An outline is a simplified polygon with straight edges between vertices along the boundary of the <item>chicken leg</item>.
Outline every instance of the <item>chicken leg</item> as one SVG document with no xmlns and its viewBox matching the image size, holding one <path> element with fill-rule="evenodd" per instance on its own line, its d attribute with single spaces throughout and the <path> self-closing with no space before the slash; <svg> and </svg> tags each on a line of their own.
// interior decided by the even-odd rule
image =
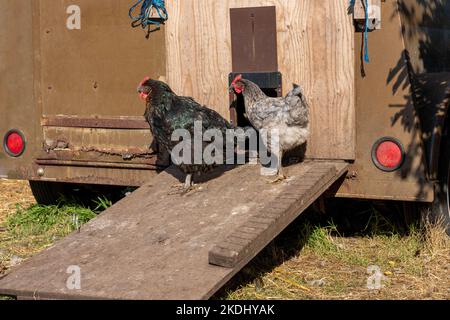
<svg viewBox="0 0 450 320">
<path fill-rule="evenodd" d="M 192 174 L 187 174 L 185 182 L 184 187 L 185 190 L 189 190 L 193 185 Z"/>
<path fill-rule="evenodd" d="M 186 177 L 184 184 L 172 186 L 173 191 L 170 192 L 169 195 L 184 195 L 188 193 L 192 190 L 194 185 L 193 183 L 192 174 L 187 174 Z"/>
<path fill-rule="evenodd" d="M 283 156 L 283 152 L 280 150 L 277 157 L 277 178 L 269 182 L 272 184 L 275 184 L 283 181 L 287 179 L 283 172 L 284 171 L 283 168 L 282 162 Z"/>
</svg>

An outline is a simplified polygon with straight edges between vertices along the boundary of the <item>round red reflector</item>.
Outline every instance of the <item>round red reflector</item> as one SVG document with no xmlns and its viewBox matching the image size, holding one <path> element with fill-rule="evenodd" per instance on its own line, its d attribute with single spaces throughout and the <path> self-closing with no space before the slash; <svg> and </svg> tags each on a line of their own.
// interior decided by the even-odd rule
<svg viewBox="0 0 450 320">
<path fill-rule="evenodd" d="M 20 132 L 16 131 L 10 131 L 5 135 L 4 142 L 4 147 L 6 152 L 10 155 L 14 157 L 18 157 L 18 156 L 22 155 L 25 149 L 25 141 L 24 137 Z"/>
<path fill-rule="evenodd" d="M 400 142 L 393 138 L 383 138 L 378 141 L 374 146 L 372 153 L 372 157 L 375 164 L 378 168 L 384 171 L 394 171 L 399 169 L 402 165 L 405 159 L 405 155 L 403 147 Z"/>
</svg>

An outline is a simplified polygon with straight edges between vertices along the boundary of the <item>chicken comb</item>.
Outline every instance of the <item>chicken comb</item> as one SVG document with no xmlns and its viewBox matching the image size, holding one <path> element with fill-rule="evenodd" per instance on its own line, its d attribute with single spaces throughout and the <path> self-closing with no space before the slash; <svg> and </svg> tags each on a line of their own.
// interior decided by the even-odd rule
<svg viewBox="0 0 450 320">
<path fill-rule="evenodd" d="M 243 79 L 242 74 L 238 75 L 237 75 L 234 80 L 233 79 L 232 85 L 235 85 L 237 82 L 242 80 Z"/>
<path fill-rule="evenodd" d="M 140 86 L 143 86 L 145 83 L 146 82 L 151 79 L 151 78 L 147 76 L 148 77 L 146 77 L 141 81 Z"/>
</svg>

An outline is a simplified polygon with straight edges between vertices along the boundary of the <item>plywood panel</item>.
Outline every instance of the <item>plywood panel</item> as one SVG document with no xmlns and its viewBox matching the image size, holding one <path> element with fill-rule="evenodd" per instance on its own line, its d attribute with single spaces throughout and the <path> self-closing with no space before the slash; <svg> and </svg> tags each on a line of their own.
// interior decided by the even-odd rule
<svg viewBox="0 0 450 320">
<path fill-rule="evenodd" d="M 200 102 L 213 108 L 224 116 L 229 117 L 228 94 L 228 74 L 232 71 L 231 50 L 230 19 L 229 8 L 236 8 L 262 6 L 277 6 L 278 63 L 280 71 L 283 75 L 283 86 L 286 93 L 291 87 L 293 82 L 301 84 L 304 88 L 312 107 L 312 135 L 308 152 L 310 157 L 318 158 L 351 159 L 355 158 L 355 126 L 354 97 L 355 93 L 354 80 L 354 43 L 352 17 L 347 14 L 348 0 L 324 0 L 320 1 L 300 0 L 194 0 L 190 1 L 168 1 L 170 20 L 166 27 L 167 65 L 167 81 L 177 93 L 192 96 Z"/>
</svg>

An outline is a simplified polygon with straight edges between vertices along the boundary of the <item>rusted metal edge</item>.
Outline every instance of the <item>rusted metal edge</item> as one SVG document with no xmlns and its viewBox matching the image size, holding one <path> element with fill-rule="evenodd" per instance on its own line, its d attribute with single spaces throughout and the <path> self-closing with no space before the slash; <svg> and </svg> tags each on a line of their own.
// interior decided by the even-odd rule
<svg viewBox="0 0 450 320">
<path fill-rule="evenodd" d="M 37 161 L 57 160 L 64 161 L 102 162 L 111 163 L 124 163 L 125 160 L 128 163 L 136 163 L 131 161 L 137 159 L 141 161 L 137 163 L 154 164 L 158 161 L 158 156 L 156 153 L 138 149 L 121 150 L 103 149 L 92 147 L 94 148 L 82 148 L 78 150 L 64 149 L 51 149 L 48 151 L 45 150 L 36 156 Z"/>
<path fill-rule="evenodd" d="M 39 159 L 34 161 L 36 164 L 44 166 L 57 166 L 80 167 L 85 167 L 102 168 L 125 169 L 150 170 L 154 170 L 160 168 L 158 165 L 150 163 L 148 164 L 128 163 L 124 162 L 120 163 L 104 162 L 80 161 L 60 160 L 41 160 Z"/>
<path fill-rule="evenodd" d="M 44 116 L 41 120 L 41 125 L 44 127 L 54 127 L 77 128 L 106 129 L 127 129 L 140 130 L 149 129 L 149 126 L 144 117 L 87 117 L 85 118 L 73 116 Z"/>
<path fill-rule="evenodd" d="M 17 298 L 17 300 L 21 300 L 25 301 L 36 300 L 36 301 L 41 300 L 53 301 L 60 300 L 67 300 L 82 301 L 80 300 L 93 301 L 100 300 L 99 298 L 98 297 L 94 297 L 82 295 L 78 296 L 79 295 L 66 295 L 62 296 L 62 295 L 55 293 L 38 292 L 31 293 L 31 291 L 29 296 L 22 292 L 15 290 L 5 290 L 4 295 Z M 110 299 L 102 299 L 101 300 L 112 300 Z"/>
</svg>

